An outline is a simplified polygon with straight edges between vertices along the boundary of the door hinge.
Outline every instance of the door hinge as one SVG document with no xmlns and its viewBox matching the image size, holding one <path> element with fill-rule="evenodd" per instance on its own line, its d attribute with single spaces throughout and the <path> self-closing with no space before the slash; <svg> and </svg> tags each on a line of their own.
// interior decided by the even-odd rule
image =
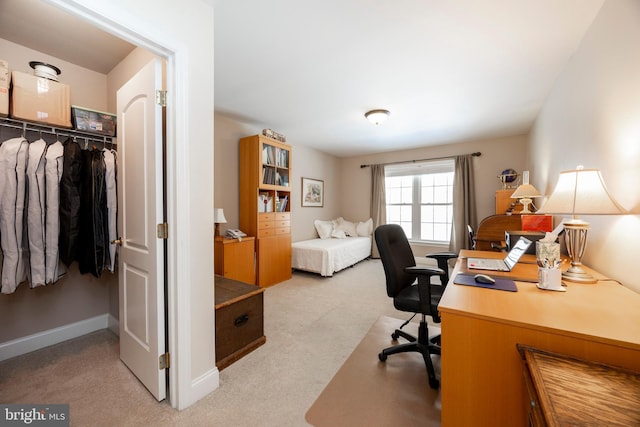
<svg viewBox="0 0 640 427">
<path fill-rule="evenodd" d="M 156 104 L 162 106 L 162 107 L 166 107 L 166 101 L 167 91 L 163 90 L 156 90 Z"/>
<path fill-rule="evenodd" d="M 160 223 L 162 224 L 157 224 L 157 238 L 160 239 L 168 239 L 168 224 L 166 223 Z"/>
<path fill-rule="evenodd" d="M 159 370 L 167 369 L 170 368 L 170 353 L 165 353 L 159 356 Z"/>
</svg>

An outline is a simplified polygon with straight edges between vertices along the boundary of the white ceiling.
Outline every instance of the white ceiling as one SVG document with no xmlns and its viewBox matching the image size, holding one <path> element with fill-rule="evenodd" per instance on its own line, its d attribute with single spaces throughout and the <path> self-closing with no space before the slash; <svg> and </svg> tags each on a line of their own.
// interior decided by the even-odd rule
<svg viewBox="0 0 640 427">
<path fill-rule="evenodd" d="M 253 125 L 283 133 L 291 144 L 310 146 L 340 157 L 526 133 L 530 128 L 554 82 L 578 46 L 604 0 L 328 0 L 318 1 L 282 0 L 204 0 L 215 5 L 215 111 Z M 0 0 L 0 37 L 99 72 L 107 73 L 133 49 L 132 45 L 77 20 L 39 0 Z M 364 120 L 366 110 L 384 108 L 391 111 L 390 119 L 377 127 Z"/>
<path fill-rule="evenodd" d="M 40 0 L 0 0 L 0 38 L 40 51 L 91 70 L 106 74 L 136 47 L 101 30 L 79 19 L 74 18 L 63 11 Z"/>
<path fill-rule="evenodd" d="M 554 82 L 579 44 L 604 0 L 333 0 L 313 1 L 287 0 L 214 0 L 215 28 L 215 103 L 217 111 L 284 134 L 291 143 L 311 146 L 339 156 L 344 156 L 527 133 L 530 128 Z M 391 117 L 384 123 L 376 127 L 364 119 L 364 112 L 379 108 L 391 110 Z"/>
</svg>

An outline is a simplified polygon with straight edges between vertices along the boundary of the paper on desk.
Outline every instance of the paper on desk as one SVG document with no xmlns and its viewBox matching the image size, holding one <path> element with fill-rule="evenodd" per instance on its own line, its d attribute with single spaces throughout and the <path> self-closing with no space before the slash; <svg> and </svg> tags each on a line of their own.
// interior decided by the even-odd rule
<svg viewBox="0 0 640 427">
<path fill-rule="evenodd" d="M 564 220 L 551 232 L 547 232 L 545 233 L 545 237 L 539 240 L 540 242 L 545 243 L 550 243 L 555 242 L 557 238 L 560 233 L 564 228 Z"/>
</svg>

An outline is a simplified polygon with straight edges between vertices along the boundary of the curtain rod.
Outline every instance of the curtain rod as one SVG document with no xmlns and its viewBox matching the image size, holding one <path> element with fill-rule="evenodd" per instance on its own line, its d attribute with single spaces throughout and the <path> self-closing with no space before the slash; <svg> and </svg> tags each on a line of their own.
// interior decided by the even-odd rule
<svg viewBox="0 0 640 427">
<path fill-rule="evenodd" d="M 418 162 L 435 160 L 450 159 L 454 158 L 456 156 L 441 156 L 443 157 L 439 157 L 424 159 L 411 160 L 392 162 L 386 163 L 382 163 L 382 165 L 402 164 L 407 163 L 414 163 Z M 477 158 L 483 154 L 480 152 L 474 152 L 470 155 Z M 360 167 L 363 168 L 372 166 L 374 164 L 361 164 Z"/>
</svg>

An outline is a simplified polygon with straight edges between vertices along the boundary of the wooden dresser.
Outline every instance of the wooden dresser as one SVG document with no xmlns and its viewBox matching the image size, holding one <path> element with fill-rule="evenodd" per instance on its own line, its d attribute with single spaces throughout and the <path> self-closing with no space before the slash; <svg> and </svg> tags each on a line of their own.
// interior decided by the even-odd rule
<svg viewBox="0 0 640 427">
<path fill-rule="evenodd" d="M 215 280 L 215 332 L 216 365 L 220 371 L 266 342 L 264 334 L 263 305 L 263 288 L 216 275 Z"/>
<path fill-rule="evenodd" d="M 541 350 L 526 346 L 518 345 L 518 349 L 525 362 L 526 369 L 524 371 L 526 390 L 525 410 L 529 413 L 529 423 L 533 426 L 597 425 L 616 426 L 640 426 L 640 373 Z"/>
</svg>

